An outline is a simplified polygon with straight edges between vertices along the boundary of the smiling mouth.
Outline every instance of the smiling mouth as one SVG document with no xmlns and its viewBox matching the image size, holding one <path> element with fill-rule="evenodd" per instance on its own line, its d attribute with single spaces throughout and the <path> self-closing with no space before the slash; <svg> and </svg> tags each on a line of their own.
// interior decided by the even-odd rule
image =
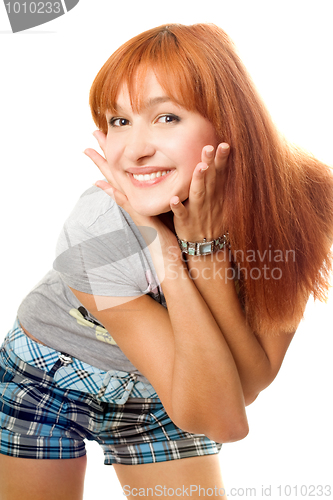
<svg viewBox="0 0 333 500">
<path fill-rule="evenodd" d="M 154 186 L 162 182 L 171 175 L 176 169 L 170 169 L 168 170 L 161 170 L 149 173 L 150 174 L 137 174 L 129 173 L 129 176 L 134 186 L 139 187 L 149 187 Z"/>
<path fill-rule="evenodd" d="M 157 171 L 150 174 L 132 174 L 134 178 L 135 179 L 142 182 L 143 181 L 147 181 L 152 180 L 156 178 L 164 176 L 171 172 L 171 170 L 167 170 L 163 171 Z"/>
</svg>

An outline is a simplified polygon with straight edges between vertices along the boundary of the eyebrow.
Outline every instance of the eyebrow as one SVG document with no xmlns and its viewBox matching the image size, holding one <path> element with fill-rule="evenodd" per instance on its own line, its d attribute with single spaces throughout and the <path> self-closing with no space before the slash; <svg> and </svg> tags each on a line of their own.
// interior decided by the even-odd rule
<svg viewBox="0 0 333 500">
<path fill-rule="evenodd" d="M 144 109 L 148 109 L 162 103 L 169 102 L 173 100 L 170 97 L 166 96 L 158 96 L 156 97 L 150 98 L 146 101 L 143 104 L 142 108 Z M 116 107 L 117 111 L 124 111 L 122 107 L 116 104 Z"/>
</svg>

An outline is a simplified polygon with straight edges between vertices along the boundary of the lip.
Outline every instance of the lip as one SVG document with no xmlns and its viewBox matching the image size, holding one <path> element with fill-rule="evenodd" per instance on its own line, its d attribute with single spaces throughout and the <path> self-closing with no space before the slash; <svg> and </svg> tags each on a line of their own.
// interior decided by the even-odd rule
<svg viewBox="0 0 333 500">
<path fill-rule="evenodd" d="M 135 187 L 141 187 L 141 188 L 154 186 L 162 182 L 171 175 L 175 170 L 176 169 L 172 169 L 169 173 L 151 180 L 145 181 L 140 181 L 136 179 L 133 177 L 133 173 L 128 172 L 128 174 L 132 183 Z M 151 170 L 150 172 L 147 168 L 144 173 L 149 174 L 147 173 L 157 172 L 155 171 L 160 170 L 164 171 L 168 169 L 162 168 L 164 169 L 149 169 Z M 137 175 L 137 172 L 134 172 L 135 175 Z M 138 174 L 141 173 L 140 171 Z"/>
<path fill-rule="evenodd" d="M 144 167 L 131 168 L 127 169 L 127 171 L 128 173 L 137 175 L 142 174 L 150 174 L 154 172 L 161 171 L 174 170 L 169 167 L 151 166 L 146 166 Z"/>
</svg>

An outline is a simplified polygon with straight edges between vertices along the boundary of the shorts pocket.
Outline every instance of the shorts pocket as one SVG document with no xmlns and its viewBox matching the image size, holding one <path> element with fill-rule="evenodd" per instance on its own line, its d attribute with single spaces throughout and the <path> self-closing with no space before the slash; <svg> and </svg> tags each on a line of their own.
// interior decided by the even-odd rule
<svg viewBox="0 0 333 500">
<path fill-rule="evenodd" d="M 6 367 L 2 366 L 2 364 L 0 361 L 0 384 L 4 383 L 8 383 L 12 381 L 14 377 L 13 373 Z"/>
<path fill-rule="evenodd" d="M 0 383 L 5 383 L 9 382 L 13 379 L 15 374 L 11 365 L 10 367 L 10 358 L 5 346 L 5 344 L 4 343 L 0 350 Z"/>
</svg>

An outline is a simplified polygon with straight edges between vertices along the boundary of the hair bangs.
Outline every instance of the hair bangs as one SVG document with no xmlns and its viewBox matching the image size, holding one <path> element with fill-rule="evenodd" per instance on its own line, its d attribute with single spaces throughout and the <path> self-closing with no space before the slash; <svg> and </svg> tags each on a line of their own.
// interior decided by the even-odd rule
<svg viewBox="0 0 333 500">
<path fill-rule="evenodd" d="M 212 90 L 215 86 L 213 78 L 204 53 L 200 51 L 197 40 L 188 40 L 181 29 L 176 35 L 178 24 L 156 28 L 134 38 L 118 49 L 108 60 L 98 74 L 92 86 L 90 93 L 90 105 L 95 123 L 103 132 L 107 134 L 106 112 L 116 113 L 117 109 L 116 102 L 120 91 L 123 86 L 127 87 L 132 107 L 135 112 L 139 112 L 144 105 L 145 79 L 149 71 L 153 71 L 159 83 L 168 96 L 179 105 L 190 111 L 196 111 L 214 123 L 213 113 L 216 96 Z"/>
</svg>

